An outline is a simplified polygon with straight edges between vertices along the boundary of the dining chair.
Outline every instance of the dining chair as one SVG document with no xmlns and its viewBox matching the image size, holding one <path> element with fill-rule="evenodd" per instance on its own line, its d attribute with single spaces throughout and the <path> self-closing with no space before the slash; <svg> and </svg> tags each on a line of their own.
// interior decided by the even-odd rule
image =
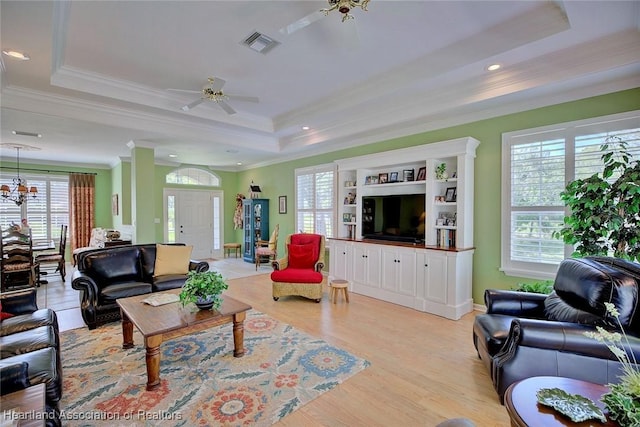
<svg viewBox="0 0 640 427">
<path fill-rule="evenodd" d="M 59 272 L 63 281 L 65 280 L 66 273 L 65 262 L 65 258 L 67 235 L 67 225 L 61 225 L 60 238 L 57 252 L 53 253 L 44 253 L 36 255 L 35 262 L 41 267 L 47 264 L 55 264 L 56 268 L 54 272 Z M 47 273 L 41 271 L 40 274 Z"/>
<path fill-rule="evenodd" d="M 31 231 L 28 229 L 28 234 L 24 234 L 18 230 L 12 228 L 10 229 L 0 230 L 0 279 L 1 277 L 0 289 L 3 290 L 23 285 L 34 286 L 37 284 L 37 264 L 34 260 L 32 248 L 32 240 Z"/>
</svg>

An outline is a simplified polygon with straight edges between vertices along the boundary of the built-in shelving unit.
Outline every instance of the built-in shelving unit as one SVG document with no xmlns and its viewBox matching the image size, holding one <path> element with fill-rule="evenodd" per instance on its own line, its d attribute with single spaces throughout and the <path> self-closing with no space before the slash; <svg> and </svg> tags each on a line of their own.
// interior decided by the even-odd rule
<svg viewBox="0 0 640 427">
<path fill-rule="evenodd" d="M 352 291 L 454 319 L 472 310 L 471 280 L 473 263 L 473 187 L 475 151 L 480 141 L 467 137 L 336 161 L 338 168 L 338 238 L 330 240 L 330 276 L 350 280 Z M 424 227 L 423 238 L 408 243 L 362 239 L 372 233 L 377 207 L 373 205 L 377 196 L 390 196 L 424 195 L 425 205 L 417 227 Z"/>
</svg>

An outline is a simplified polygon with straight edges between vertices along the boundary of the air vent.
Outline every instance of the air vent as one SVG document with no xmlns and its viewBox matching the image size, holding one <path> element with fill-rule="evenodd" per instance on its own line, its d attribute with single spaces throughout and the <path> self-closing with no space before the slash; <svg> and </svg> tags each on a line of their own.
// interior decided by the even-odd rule
<svg viewBox="0 0 640 427">
<path fill-rule="evenodd" d="M 251 49 L 255 51 L 260 53 L 265 54 L 276 46 L 280 44 L 279 42 L 275 40 L 270 37 L 256 31 L 250 35 L 243 40 L 242 43 L 247 46 Z"/>
<path fill-rule="evenodd" d="M 40 138 L 42 137 L 42 135 L 38 133 L 29 132 L 16 130 L 14 130 L 11 132 L 15 135 L 22 136 L 26 136 Z"/>
</svg>

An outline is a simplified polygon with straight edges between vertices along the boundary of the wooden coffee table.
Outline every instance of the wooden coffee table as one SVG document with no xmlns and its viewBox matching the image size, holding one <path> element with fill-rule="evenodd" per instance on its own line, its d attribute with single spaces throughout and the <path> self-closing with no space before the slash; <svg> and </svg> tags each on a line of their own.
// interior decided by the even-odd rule
<svg viewBox="0 0 640 427">
<path fill-rule="evenodd" d="M 538 390 L 545 388 L 559 388 L 570 394 L 577 394 L 589 398 L 599 407 L 604 410 L 604 404 L 598 399 L 609 390 L 606 386 L 589 382 L 561 377 L 542 376 L 528 378 L 515 383 L 508 387 L 505 393 L 504 403 L 511 420 L 511 427 L 535 427 L 572 426 L 576 427 L 597 426 L 607 427 L 619 425 L 608 419 L 606 424 L 596 420 L 592 420 L 579 423 L 575 423 L 552 408 L 538 403 L 536 394 Z"/>
<path fill-rule="evenodd" d="M 122 315 L 123 349 L 133 348 L 133 326 L 135 325 L 144 337 L 146 350 L 147 390 L 154 390 L 160 386 L 160 345 L 165 340 L 185 335 L 228 323 L 233 323 L 234 349 L 234 357 L 242 357 L 244 353 L 244 347 L 243 343 L 244 333 L 243 323 L 246 317 L 246 312 L 253 307 L 225 295 L 220 310 L 199 310 L 193 305 L 182 306 L 180 302 L 171 303 L 155 307 L 141 302 L 151 295 L 147 294 L 117 300 Z M 162 292 L 179 294 L 180 288 Z"/>
</svg>

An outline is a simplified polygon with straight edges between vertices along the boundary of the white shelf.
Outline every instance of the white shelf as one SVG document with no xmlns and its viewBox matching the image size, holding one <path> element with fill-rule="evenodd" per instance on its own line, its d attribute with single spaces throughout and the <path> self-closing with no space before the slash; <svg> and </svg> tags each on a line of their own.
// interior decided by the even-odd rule
<svg viewBox="0 0 640 427">
<path fill-rule="evenodd" d="M 457 228 L 457 226 L 435 226 L 436 229 L 441 229 L 456 230 Z"/>
<path fill-rule="evenodd" d="M 419 181 L 406 181 L 390 182 L 379 184 L 364 184 L 363 188 L 378 188 L 397 187 L 414 185 L 418 184 L 423 185 L 425 184 L 425 180 L 421 180 Z"/>
</svg>

